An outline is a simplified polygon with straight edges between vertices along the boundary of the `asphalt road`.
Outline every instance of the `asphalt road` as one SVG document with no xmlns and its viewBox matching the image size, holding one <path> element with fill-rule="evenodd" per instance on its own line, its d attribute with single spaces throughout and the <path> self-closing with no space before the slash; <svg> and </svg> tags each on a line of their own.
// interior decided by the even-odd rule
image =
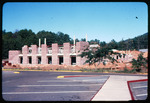
<svg viewBox="0 0 150 103">
<path fill-rule="evenodd" d="M 93 97 L 100 89 L 109 77 L 109 75 L 115 75 L 116 74 L 96 73 L 90 73 L 64 72 L 54 72 L 34 71 L 20 71 L 20 73 L 15 73 L 12 71 L 2 71 L 2 95 L 4 100 L 7 101 L 90 101 Z M 61 76 L 64 75 L 98 75 L 100 76 L 90 77 L 77 77 L 61 78 L 57 78 L 57 76 Z M 128 74 L 117 74 L 117 75 L 120 75 L 128 76 Z"/>
<path fill-rule="evenodd" d="M 3 71 L 2 74 L 2 95 L 4 100 L 7 101 L 90 101 L 91 99 L 97 92 L 102 86 L 109 76 L 98 74 L 101 76 L 93 77 L 84 77 L 66 78 L 57 78 L 57 76 L 64 75 L 97 75 L 97 73 L 78 73 L 58 72 L 49 72 L 29 71 L 22 71 L 19 73 L 15 73 L 12 71 Z"/>
</svg>

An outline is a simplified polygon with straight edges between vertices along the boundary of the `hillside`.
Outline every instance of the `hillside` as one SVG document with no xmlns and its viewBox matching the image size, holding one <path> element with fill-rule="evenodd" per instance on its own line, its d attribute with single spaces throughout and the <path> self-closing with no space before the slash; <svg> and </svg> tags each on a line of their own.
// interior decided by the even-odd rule
<svg viewBox="0 0 150 103">
<path fill-rule="evenodd" d="M 117 43 L 121 45 L 122 43 L 122 46 L 120 47 L 117 48 L 119 49 L 126 49 L 124 50 L 128 49 L 126 50 L 131 49 L 129 50 L 137 49 L 135 50 L 143 49 L 147 49 L 148 47 L 148 33 L 144 33 L 146 34 L 140 35 L 131 39 L 123 40 Z M 123 46 L 125 47 L 122 47 Z"/>
<path fill-rule="evenodd" d="M 47 40 L 47 45 L 51 45 L 53 43 L 59 43 L 57 44 L 61 45 L 65 42 L 71 42 L 69 43 L 73 44 L 73 39 L 67 34 L 65 34 L 61 32 L 56 33 L 42 30 L 43 31 L 40 31 L 36 34 L 31 30 L 23 29 L 25 30 L 16 31 L 15 33 L 2 31 L 2 59 L 7 59 L 8 57 L 8 51 L 11 50 L 21 50 L 22 48 L 22 46 L 26 45 L 30 46 L 30 45 L 34 44 L 38 45 L 38 39 L 41 38 L 41 43 L 44 43 L 44 38 L 48 39 Z M 137 49 L 135 50 L 142 49 L 147 49 L 148 47 L 148 33 L 145 33 L 145 34 L 138 36 L 134 38 L 125 40 L 121 40 L 120 42 L 116 42 L 115 40 L 110 41 L 112 42 L 106 43 L 105 41 L 101 41 L 97 39 L 88 41 L 91 44 L 96 43 L 103 47 L 107 45 L 111 48 L 121 50 L 129 50 Z M 83 38 L 80 40 L 76 39 L 76 42 L 81 41 L 85 41 L 85 38 Z"/>
</svg>

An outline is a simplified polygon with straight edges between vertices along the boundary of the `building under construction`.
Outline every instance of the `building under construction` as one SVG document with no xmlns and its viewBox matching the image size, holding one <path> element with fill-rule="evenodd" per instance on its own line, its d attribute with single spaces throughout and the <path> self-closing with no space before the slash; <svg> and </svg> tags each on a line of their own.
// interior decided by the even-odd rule
<svg viewBox="0 0 150 103">
<path fill-rule="evenodd" d="M 74 44 L 67 43 L 63 43 L 63 45 L 59 45 L 56 43 L 51 44 L 53 45 L 47 45 L 46 43 L 46 39 L 45 37 L 44 44 L 41 45 L 41 39 L 39 39 L 39 45 L 32 45 L 29 47 L 26 45 L 23 46 L 21 51 L 19 50 L 10 50 L 9 53 L 9 63 L 14 64 L 30 65 L 43 64 L 61 65 L 83 65 L 86 60 L 86 58 L 85 57 L 81 58 L 81 57 L 77 55 L 81 54 L 86 47 L 90 47 L 88 48 L 91 49 L 94 47 L 101 47 L 97 44 L 88 45 L 90 44 L 87 41 L 87 35 L 86 37 L 86 41 L 75 42 L 75 36 L 74 39 Z M 121 51 L 115 50 L 113 49 L 114 52 L 117 52 L 121 54 L 122 56 L 120 57 L 115 55 L 111 55 L 116 59 L 121 63 L 122 62 L 130 62 L 133 58 L 137 59 L 138 55 L 142 52 L 138 51 Z M 110 61 L 107 59 L 102 59 L 106 62 L 104 63 L 108 63 Z M 123 55 L 124 54 L 126 55 Z"/>
<path fill-rule="evenodd" d="M 79 56 L 78 56 L 87 45 L 88 47 L 89 43 L 86 41 L 84 41 L 76 42 L 76 44 L 74 39 L 74 44 L 72 45 L 69 43 L 63 43 L 63 45 L 59 45 L 56 43 L 51 44 L 53 45 L 47 45 L 46 43 L 46 39 L 45 37 L 44 44 L 41 45 L 41 39 L 39 39 L 39 46 L 35 45 L 32 45 L 29 47 L 26 45 L 23 46 L 21 51 L 19 50 L 10 50 L 9 53 L 9 62 L 13 64 L 47 64 L 60 65 L 64 64 L 65 65 L 83 65 L 84 61 L 85 63 L 86 58 L 82 58 Z"/>
</svg>

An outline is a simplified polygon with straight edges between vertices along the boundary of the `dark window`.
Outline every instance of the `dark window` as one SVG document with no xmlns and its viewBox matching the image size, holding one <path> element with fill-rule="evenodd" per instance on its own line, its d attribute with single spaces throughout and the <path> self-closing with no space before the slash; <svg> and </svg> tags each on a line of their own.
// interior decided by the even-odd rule
<svg viewBox="0 0 150 103">
<path fill-rule="evenodd" d="M 32 59 L 33 58 L 29 57 L 29 64 L 32 64 Z"/>
<path fill-rule="evenodd" d="M 48 64 L 52 64 L 52 58 L 50 57 L 48 57 Z"/>
<path fill-rule="evenodd" d="M 123 54 L 123 58 L 125 58 L 125 54 Z"/>
<path fill-rule="evenodd" d="M 23 57 L 20 57 L 20 62 L 22 65 L 23 61 Z"/>
<path fill-rule="evenodd" d="M 41 57 L 38 57 L 38 64 L 41 64 Z"/>
<path fill-rule="evenodd" d="M 118 55 L 117 58 L 118 60 Z"/>
<path fill-rule="evenodd" d="M 76 57 L 71 57 L 71 65 L 76 65 Z"/>
<path fill-rule="evenodd" d="M 63 63 L 63 57 L 59 57 L 59 65 L 62 65 Z"/>
</svg>

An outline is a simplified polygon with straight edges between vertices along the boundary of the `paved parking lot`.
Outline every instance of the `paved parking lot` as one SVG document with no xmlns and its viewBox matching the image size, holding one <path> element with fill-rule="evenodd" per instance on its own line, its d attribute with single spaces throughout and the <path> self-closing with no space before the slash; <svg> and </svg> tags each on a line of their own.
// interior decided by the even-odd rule
<svg viewBox="0 0 150 103">
<path fill-rule="evenodd" d="M 146 79 L 142 79 L 144 80 L 129 81 L 128 82 L 129 87 L 131 95 L 133 100 L 143 100 L 147 99 L 148 92 L 147 94 L 148 90 L 148 82 L 147 81 L 149 80 Z"/>
<path fill-rule="evenodd" d="M 9 101 L 90 101 L 97 92 L 103 85 L 105 82 L 109 77 L 110 76 L 103 75 L 92 77 L 79 77 L 61 78 L 57 78 L 57 76 L 62 75 L 70 75 L 70 73 L 47 72 L 43 72 L 23 71 L 19 73 L 15 73 L 11 71 L 3 71 L 2 74 L 3 74 L 2 83 L 2 95 L 4 100 Z M 94 75 L 94 73 L 71 73 L 71 75 L 81 75 L 79 74 L 86 75 Z"/>
<path fill-rule="evenodd" d="M 130 97 L 129 89 L 127 85 L 127 81 L 145 79 L 147 79 L 147 75 L 122 74 L 100 73 L 86 73 L 64 72 L 60 72 L 28 71 L 22 71 L 18 72 L 8 71 L 2 71 L 2 95 L 4 100 L 9 101 L 92 101 L 126 101 L 131 100 L 131 95 Z M 131 89 L 133 93 L 135 99 L 140 100 L 144 100 L 147 96 L 147 82 L 138 83 L 140 82 L 132 83 L 130 82 Z M 64 77 L 66 78 L 57 78 L 57 76 Z M 76 77 L 71 77 L 74 76 Z M 85 76 L 87 77 L 82 77 Z"/>
</svg>

